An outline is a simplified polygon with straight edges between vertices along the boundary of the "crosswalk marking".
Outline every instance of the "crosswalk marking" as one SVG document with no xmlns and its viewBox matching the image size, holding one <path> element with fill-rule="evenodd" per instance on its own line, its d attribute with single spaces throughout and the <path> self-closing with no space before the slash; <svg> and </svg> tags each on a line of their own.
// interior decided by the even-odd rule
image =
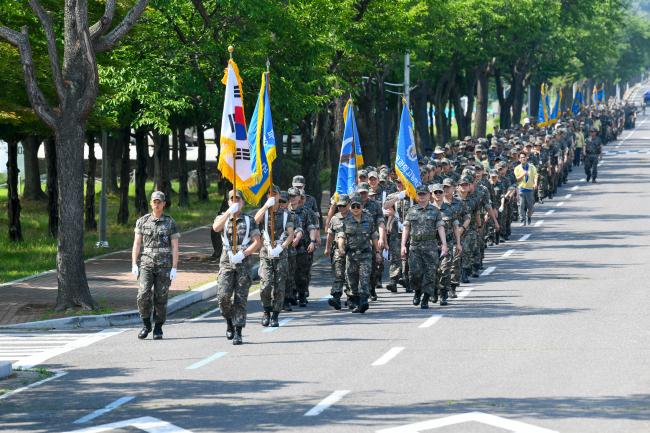
<svg viewBox="0 0 650 433">
<path fill-rule="evenodd" d="M 11 361 L 13 368 L 31 368 L 42 363 L 51 358 L 64 353 L 87 346 L 125 331 L 127 329 L 107 329 L 102 331 L 71 333 L 62 333 L 54 331 L 17 332 L 5 331 L 0 332 L 0 361 Z"/>
</svg>

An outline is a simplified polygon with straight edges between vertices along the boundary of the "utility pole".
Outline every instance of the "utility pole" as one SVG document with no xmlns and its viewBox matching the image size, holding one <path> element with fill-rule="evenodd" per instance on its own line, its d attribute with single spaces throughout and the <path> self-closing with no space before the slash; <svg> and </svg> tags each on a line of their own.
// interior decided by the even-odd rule
<svg viewBox="0 0 650 433">
<path fill-rule="evenodd" d="M 99 248 L 108 248 L 109 244 L 106 237 L 106 227 L 107 223 L 106 219 L 107 205 L 107 196 L 106 191 L 108 186 L 106 180 L 106 174 L 108 171 L 108 152 L 107 148 L 108 144 L 108 135 L 106 130 L 102 130 L 102 154 L 101 183 L 100 208 L 99 211 L 99 239 L 95 246 Z"/>
</svg>

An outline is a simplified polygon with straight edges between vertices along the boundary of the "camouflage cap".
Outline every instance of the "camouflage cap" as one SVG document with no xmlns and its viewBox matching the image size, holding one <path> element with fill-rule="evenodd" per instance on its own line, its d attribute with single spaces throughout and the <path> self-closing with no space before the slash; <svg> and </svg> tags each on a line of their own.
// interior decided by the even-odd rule
<svg viewBox="0 0 650 433">
<path fill-rule="evenodd" d="M 460 182 L 461 184 L 466 183 L 473 183 L 474 179 L 472 177 L 468 176 L 463 176 L 462 178 L 461 176 Z"/>
<path fill-rule="evenodd" d="M 355 193 L 350 198 L 350 203 L 353 204 L 361 204 L 362 202 L 361 196 L 360 195 Z"/>
<path fill-rule="evenodd" d="M 288 202 L 289 198 L 287 191 L 281 191 L 280 194 L 280 202 Z"/>
<path fill-rule="evenodd" d="M 372 171 L 368 173 L 368 178 L 373 178 L 378 179 L 378 173 L 376 171 Z"/>
<path fill-rule="evenodd" d="M 446 186 L 451 186 L 451 187 L 455 186 L 455 183 L 453 179 L 448 177 L 448 178 L 443 179 L 443 184 L 442 182 L 443 187 Z"/>
<path fill-rule="evenodd" d="M 424 184 L 420 184 L 416 189 L 416 193 L 418 194 L 422 194 L 429 193 L 429 191 L 426 185 Z"/>
<path fill-rule="evenodd" d="M 159 191 L 154 191 L 151 195 L 151 201 L 157 200 L 165 202 L 165 195 L 163 192 Z"/>
<path fill-rule="evenodd" d="M 350 204 L 350 197 L 346 194 L 341 194 L 338 196 L 338 200 L 336 202 L 337 205 L 341 205 L 343 206 L 348 204 L 349 202 Z"/>
<path fill-rule="evenodd" d="M 438 183 L 430 185 L 429 189 L 432 193 L 436 191 L 444 191 L 443 186 L 442 184 Z"/>
<path fill-rule="evenodd" d="M 290 197 L 293 196 L 300 196 L 300 189 L 299 189 L 295 187 L 290 187 L 288 190 L 288 194 Z"/>
<path fill-rule="evenodd" d="M 358 177 L 368 177 L 368 171 L 364 169 L 362 169 L 358 171 Z"/>
<path fill-rule="evenodd" d="M 357 188 L 357 192 L 369 192 L 370 188 L 368 183 L 366 182 L 362 182 L 358 184 Z"/>
<path fill-rule="evenodd" d="M 440 163 L 438 164 L 443 165 L 449 165 L 450 163 L 450 161 L 446 158 L 444 158 L 438 162 Z"/>
<path fill-rule="evenodd" d="M 279 186 L 275 185 L 273 185 L 272 188 L 272 193 L 276 194 L 280 194 L 281 190 Z"/>
<path fill-rule="evenodd" d="M 389 177 L 389 176 L 388 172 L 384 171 L 381 171 L 379 175 L 379 180 L 382 181 L 387 181 Z"/>
<path fill-rule="evenodd" d="M 304 186 L 305 184 L 305 180 L 304 176 L 300 175 L 296 175 L 295 177 L 294 175 L 292 182 L 292 186 Z"/>
<path fill-rule="evenodd" d="M 446 151 L 440 147 L 436 147 L 433 153 L 436 154 L 442 154 Z"/>
<path fill-rule="evenodd" d="M 494 177 L 498 176 L 498 173 L 496 169 L 493 169 L 489 171 L 489 175 L 492 177 Z"/>
</svg>

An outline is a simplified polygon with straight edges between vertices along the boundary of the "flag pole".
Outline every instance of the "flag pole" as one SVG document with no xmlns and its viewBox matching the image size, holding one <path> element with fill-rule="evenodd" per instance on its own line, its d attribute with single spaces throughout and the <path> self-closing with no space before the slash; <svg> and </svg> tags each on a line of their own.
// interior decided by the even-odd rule
<svg viewBox="0 0 650 433">
<path fill-rule="evenodd" d="M 275 212 L 271 210 L 270 215 L 270 221 L 271 243 L 271 247 L 274 248 L 275 246 Z M 266 65 L 266 74 L 264 94 L 267 90 L 270 95 L 270 85 L 269 81 L 270 71 L 270 62 L 267 56 Z M 273 196 L 273 188 L 272 163 L 269 163 L 268 158 L 267 161 L 269 172 L 269 178 L 270 184 L 268 194 L 269 198 Z M 261 151 L 265 153 L 264 144 L 264 136 L 260 140 L 262 147 Z M 264 131 L 258 131 L 258 138 L 260 133 L 264 134 Z M 258 117 L 260 114 L 258 112 Z M 270 98 L 269 101 L 270 104 Z"/>
<path fill-rule="evenodd" d="M 237 170 L 236 166 L 237 156 L 237 142 L 235 137 L 234 151 L 233 154 L 233 168 L 234 172 L 233 181 L 233 193 L 235 198 L 238 197 L 237 188 Z M 232 215 L 233 238 L 232 247 L 233 251 L 236 251 L 237 247 L 237 230 L 236 219 L 235 215 Z M 229 56 L 231 62 L 233 59 L 234 46 L 230 45 L 228 48 Z M 240 89 L 240 95 L 242 90 Z"/>
</svg>

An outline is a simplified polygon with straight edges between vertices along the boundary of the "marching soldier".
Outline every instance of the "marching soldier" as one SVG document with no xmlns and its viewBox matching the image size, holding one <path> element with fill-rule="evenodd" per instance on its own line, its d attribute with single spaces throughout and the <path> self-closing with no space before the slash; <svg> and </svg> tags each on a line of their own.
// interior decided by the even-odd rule
<svg viewBox="0 0 650 433">
<path fill-rule="evenodd" d="M 272 197 L 269 197 L 263 207 L 259 209 L 255 216 L 255 223 L 262 226 L 263 245 L 260 251 L 260 295 L 264 311 L 262 321 L 262 326 L 279 327 L 278 317 L 283 307 L 286 284 L 288 276 L 288 255 L 287 250 L 294 238 L 294 216 L 286 209 L 280 208 L 280 188 L 274 185 L 272 189 Z"/>
<path fill-rule="evenodd" d="M 601 139 L 598 135 L 598 131 L 594 126 L 590 130 L 590 136 L 587 140 L 585 146 L 584 167 L 586 175 L 586 182 L 592 181 L 592 183 L 596 183 L 598 162 L 602 152 L 602 143 Z"/>
<path fill-rule="evenodd" d="M 229 208 L 222 214 L 216 217 L 212 227 L 215 232 L 222 233 L 223 250 L 220 258 L 219 271 L 217 279 L 217 296 L 220 310 L 227 324 L 226 336 L 228 340 L 232 340 L 234 345 L 239 345 L 243 343 L 242 330 L 245 326 L 247 313 L 246 307 L 249 290 L 252 280 L 251 276 L 253 263 L 251 256 L 261 248 L 260 232 L 251 216 L 241 212 L 244 203 L 242 191 L 229 190 Z M 236 227 L 236 249 L 233 243 L 233 232 Z"/>
<path fill-rule="evenodd" d="M 336 240 L 337 235 L 344 230 L 344 220 L 348 217 L 350 209 L 350 201 L 349 196 L 345 194 L 341 194 L 335 202 L 338 212 L 330 219 L 328 227 L 327 238 L 324 255 L 331 257 L 331 261 L 334 274 L 334 280 L 331 292 L 331 297 L 328 301 L 328 304 L 337 310 L 341 310 L 341 301 L 340 301 L 345 283 L 345 268 L 346 264 L 345 251 L 339 250 Z"/>
<path fill-rule="evenodd" d="M 432 204 L 440 211 L 444 225 L 446 237 L 446 243 L 448 250 L 447 254 L 440 257 L 438 265 L 436 283 L 432 302 L 436 304 L 440 296 L 440 305 L 444 306 L 448 304 L 448 297 L 451 287 L 451 274 L 453 258 L 454 237 L 457 237 L 457 233 L 459 222 L 454 216 L 453 210 L 450 205 L 444 201 L 444 192 L 442 184 L 436 183 L 429 188 L 433 196 Z M 438 246 L 441 251 L 442 239 L 439 239 Z"/>
<path fill-rule="evenodd" d="M 171 282 L 176 276 L 179 252 L 179 235 L 174 219 L 164 214 L 165 202 L 165 194 L 159 191 L 154 191 L 151 196 L 151 204 L 152 212 L 138 219 L 136 223 L 134 242 L 132 252 L 132 273 L 139 279 L 139 288 L 137 296 L 138 309 L 144 326 L 138 335 L 138 339 L 145 339 L 152 330 L 151 316 L 153 311 L 154 324 L 153 339 L 158 340 L 163 338 L 162 327 L 166 319 L 168 292 Z M 141 258 L 141 247 L 144 247 Z M 140 257 L 140 266 L 137 264 Z"/>
</svg>

